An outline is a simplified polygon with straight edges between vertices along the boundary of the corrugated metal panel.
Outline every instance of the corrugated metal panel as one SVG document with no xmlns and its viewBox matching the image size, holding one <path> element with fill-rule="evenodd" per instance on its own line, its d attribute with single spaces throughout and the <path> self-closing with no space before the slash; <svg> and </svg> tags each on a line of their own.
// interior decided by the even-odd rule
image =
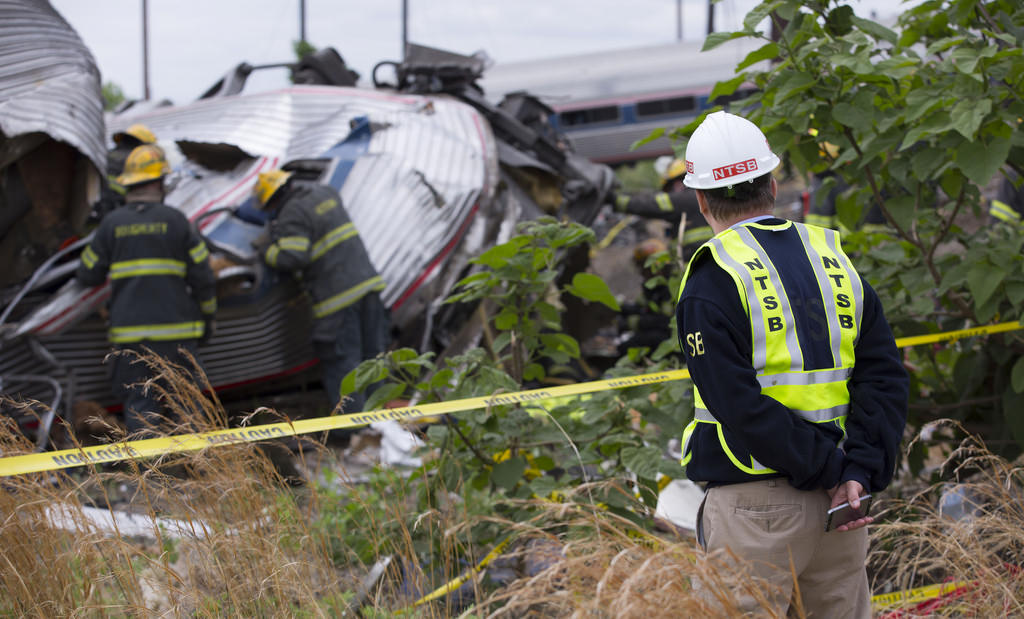
<svg viewBox="0 0 1024 619">
<path fill-rule="evenodd" d="M 494 140 L 487 125 L 472 107 L 452 99 L 397 94 L 363 89 L 322 86 L 299 86 L 271 92 L 211 99 L 111 120 L 111 132 L 140 121 L 151 128 L 164 148 L 173 152 L 177 141 L 232 144 L 259 159 L 226 174 L 190 169 L 189 162 L 167 201 L 192 218 L 217 207 L 236 205 L 248 196 L 257 173 L 296 159 L 318 157 L 348 136 L 352 119 L 366 115 L 376 127 L 367 153 L 357 161 L 340 193 L 373 261 L 389 286 L 381 297 L 390 306 L 436 275 L 432 266 L 449 247 L 480 200 L 490 198 L 497 172 Z"/>
<path fill-rule="evenodd" d="M 32 132 L 42 132 L 59 141 L 69 144 L 89 158 L 99 172 L 105 169 L 104 125 L 99 74 L 91 53 L 68 23 L 44 0 L 0 0 L 0 92 L 0 131 L 9 138 Z"/>
</svg>

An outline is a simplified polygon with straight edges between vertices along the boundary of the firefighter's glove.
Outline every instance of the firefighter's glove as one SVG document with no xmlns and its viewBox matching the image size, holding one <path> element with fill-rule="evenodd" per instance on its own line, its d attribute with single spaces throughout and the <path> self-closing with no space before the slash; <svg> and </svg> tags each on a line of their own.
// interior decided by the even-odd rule
<svg viewBox="0 0 1024 619">
<path fill-rule="evenodd" d="M 251 245 L 258 255 L 262 256 L 272 243 L 269 227 L 264 230 L 262 234 L 252 241 L 251 240 Z"/>
<path fill-rule="evenodd" d="M 205 317 L 204 322 L 203 333 L 197 342 L 201 345 L 206 344 L 213 335 L 216 330 L 216 324 L 213 317 Z"/>
</svg>

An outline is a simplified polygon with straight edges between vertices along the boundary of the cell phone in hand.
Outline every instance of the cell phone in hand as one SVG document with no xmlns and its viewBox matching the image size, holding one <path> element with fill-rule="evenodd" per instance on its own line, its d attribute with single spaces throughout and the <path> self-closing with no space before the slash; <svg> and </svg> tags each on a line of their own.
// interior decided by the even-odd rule
<svg viewBox="0 0 1024 619">
<path fill-rule="evenodd" d="M 825 526 L 825 531 L 829 532 L 843 525 L 868 515 L 873 501 L 872 495 L 868 494 L 860 497 L 860 507 L 855 509 L 847 502 L 832 508 L 828 510 Z"/>
</svg>

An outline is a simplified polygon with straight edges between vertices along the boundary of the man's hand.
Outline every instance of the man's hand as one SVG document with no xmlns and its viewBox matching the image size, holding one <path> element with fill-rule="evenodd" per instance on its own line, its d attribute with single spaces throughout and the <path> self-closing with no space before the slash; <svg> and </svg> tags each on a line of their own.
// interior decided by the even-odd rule
<svg viewBox="0 0 1024 619">
<path fill-rule="evenodd" d="M 865 490 L 861 484 L 854 480 L 849 480 L 835 487 L 828 490 L 831 500 L 830 509 L 849 501 L 851 505 L 854 509 L 859 509 L 861 503 L 859 498 L 865 494 Z M 840 526 L 834 529 L 838 531 L 848 531 L 857 529 L 867 525 L 873 522 L 874 518 L 870 516 L 866 516 Z"/>
</svg>

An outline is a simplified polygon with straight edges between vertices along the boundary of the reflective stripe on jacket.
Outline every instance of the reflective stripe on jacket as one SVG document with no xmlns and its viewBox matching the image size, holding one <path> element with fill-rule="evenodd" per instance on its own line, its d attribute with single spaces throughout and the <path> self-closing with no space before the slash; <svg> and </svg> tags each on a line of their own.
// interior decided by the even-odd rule
<svg viewBox="0 0 1024 619">
<path fill-rule="evenodd" d="M 327 319 L 342 309 L 351 305 L 370 292 L 379 292 L 386 287 L 372 264 L 355 227 L 344 208 L 339 194 L 332 187 L 313 183 L 292 181 L 285 188 L 281 208 L 272 228 L 271 243 L 263 254 L 268 265 L 280 270 L 301 272 L 303 284 L 313 301 L 313 310 L 315 318 L 313 340 L 333 340 L 335 328 Z"/>
<path fill-rule="evenodd" d="M 843 437 L 850 400 L 847 382 L 852 372 L 863 309 L 863 291 L 860 278 L 840 246 L 839 235 L 833 230 L 791 222 L 779 224 L 750 223 L 720 233 L 701 247 L 690 264 L 691 268 L 702 253 L 708 253 L 722 270 L 730 275 L 751 325 L 752 344 L 750 360 L 763 394 L 780 402 L 799 418 L 815 424 L 833 424 Z M 694 393 L 695 417 L 683 432 L 683 465 L 695 455 L 689 444 L 698 424 L 712 424 L 716 429 L 721 448 L 735 467 L 750 476 L 777 473 L 753 458 L 737 456 L 721 424 L 707 407 L 695 385 Z M 828 346 L 830 360 L 827 366 L 808 370 L 803 358 L 810 342 L 802 342 L 796 324 L 796 313 L 815 316 L 821 323 L 822 335 Z M 804 260 L 809 267 L 803 267 L 815 280 L 819 298 L 788 299 L 776 262 L 781 261 L 793 264 L 793 260 Z M 795 232 L 801 244 L 791 244 L 802 252 L 796 257 L 788 247 L 785 252 L 775 243 L 770 251 L 758 239 L 755 232 Z M 690 274 L 689 267 L 679 288 L 681 295 Z"/>
<path fill-rule="evenodd" d="M 110 320 L 110 340 L 114 343 L 195 339 L 203 336 L 203 318 L 214 315 L 217 308 L 215 280 L 208 261 L 209 252 L 203 240 L 180 211 L 159 203 L 135 202 L 117 208 L 102 219 L 90 242 L 82 252 L 76 276 L 83 285 L 92 286 L 101 284 L 109 277 L 111 281 Z"/>
</svg>

